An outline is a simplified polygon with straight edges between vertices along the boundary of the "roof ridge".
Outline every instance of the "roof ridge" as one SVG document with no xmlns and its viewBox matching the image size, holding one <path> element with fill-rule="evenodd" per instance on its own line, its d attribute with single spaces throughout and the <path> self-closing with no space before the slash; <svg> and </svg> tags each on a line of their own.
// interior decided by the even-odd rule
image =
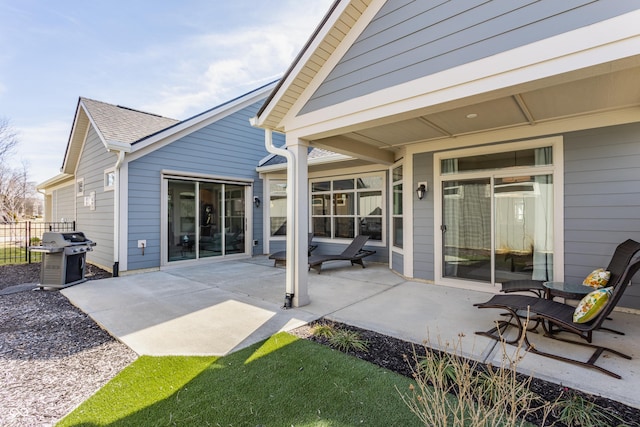
<svg viewBox="0 0 640 427">
<path fill-rule="evenodd" d="M 124 106 L 119 104 L 115 104 L 86 97 L 81 96 L 80 99 L 82 101 L 90 101 L 117 108 L 151 116 L 177 121 L 181 121 L 181 120 L 165 116 L 159 114 L 141 110 L 130 107 Z"/>
</svg>

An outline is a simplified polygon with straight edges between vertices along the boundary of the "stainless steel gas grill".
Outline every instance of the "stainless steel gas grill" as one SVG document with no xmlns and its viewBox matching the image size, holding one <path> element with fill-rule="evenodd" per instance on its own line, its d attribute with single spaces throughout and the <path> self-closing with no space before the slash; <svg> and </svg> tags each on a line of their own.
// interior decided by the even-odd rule
<svg viewBox="0 0 640 427">
<path fill-rule="evenodd" d="M 86 253 L 93 250 L 96 243 L 86 238 L 83 232 L 74 231 L 70 232 L 44 232 L 41 245 L 28 247 L 30 251 L 43 253 L 39 288 L 47 287 L 62 288 L 80 283 L 86 281 L 85 276 L 85 271 Z"/>
</svg>

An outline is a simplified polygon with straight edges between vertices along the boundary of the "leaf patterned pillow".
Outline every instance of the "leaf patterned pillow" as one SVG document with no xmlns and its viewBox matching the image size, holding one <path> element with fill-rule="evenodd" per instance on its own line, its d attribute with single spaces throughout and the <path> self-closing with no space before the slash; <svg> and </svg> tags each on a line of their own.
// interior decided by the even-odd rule
<svg viewBox="0 0 640 427">
<path fill-rule="evenodd" d="M 606 286 L 610 278 L 610 271 L 607 271 L 602 268 L 599 268 L 590 273 L 583 281 L 583 285 L 589 286 L 597 289 Z"/>
<path fill-rule="evenodd" d="M 603 309 L 612 293 L 612 287 L 595 290 L 586 295 L 580 302 L 576 308 L 573 315 L 573 321 L 576 323 L 586 323 L 595 318 L 599 312 Z"/>
</svg>

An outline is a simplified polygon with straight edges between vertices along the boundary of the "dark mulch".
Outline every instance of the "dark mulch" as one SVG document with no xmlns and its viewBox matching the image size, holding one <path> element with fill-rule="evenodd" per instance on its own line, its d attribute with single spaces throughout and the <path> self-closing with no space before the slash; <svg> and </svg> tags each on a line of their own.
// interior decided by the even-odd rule
<svg viewBox="0 0 640 427">
<path fill-rule="evenodd" d="M 408 361 L 414 360 L 414 355 L 424 355 L 426 349 L 413 343 L 349 325 L 325 320 L 321 320 L 293 331 L 296 336 L 329 346 L 328 340 L 323 337 L 313 335 L 312 330 L 314 325 L 318 324 L 329 323 L 335 327 L 357 332 L 361 338 L 368 343 L 368 351 L 358 351 L 350 350 L 345 353 L 411 378 L 412 372 Z M 613 400 L 585 393 L 543 380 L 532 378 L 530 389 L 548 402 L 552 402 L 562 395 L 567 396 L 573 394 L 581 397 L 587 401 L 595 403 L 607 413 L 611 415 L 611 426 L 640 426 L 640 409 L 634 408 Z M 556 426 L 564 426 L 552 415 L 547 418 L 547 426 L 556 421 Z M 532 418 L 528 420 L 536 425 L 541 425 L 541 413 L 538 418 Z"/>
</svg>

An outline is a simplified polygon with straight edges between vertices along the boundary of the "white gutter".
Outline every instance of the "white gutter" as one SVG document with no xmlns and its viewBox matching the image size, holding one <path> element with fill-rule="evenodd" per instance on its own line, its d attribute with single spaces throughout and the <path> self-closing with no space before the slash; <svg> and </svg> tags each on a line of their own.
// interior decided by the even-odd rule
<svg viewBox="0 0 640 427">
<path fill-rule="evenodd" d="M 272 138 L 272 131 L 265 128 L 265 147 L 268 152 L 273 154 L 282 156 L 287 159 L 287 188 L 286 192 L 287 196 L 286 257 L 286 273 L 285 296 L 285 308 L 291 307 L 295 291 L 294 287 L 295 269 L 297 268 L 296 259 L 296 255 L 297 251 L 295 249 L 296 243 L 294 235 L 295 207 L 293 198 L 295 183 L 295 168 L 296 166 L 293 153 L 285 149 L 274 146 Z"/>
<path fill-rule="evenodd" d="M 115 179 L 114 194 L 114 264 L 112 274 L 116 278 L 119 274 L 119 265 L 120 243 L 120 226 L 121 220 L 119 212 L 120 200 L 120 168 L 124 160 L 126 152 L 123 150 L 118 151 L 117 160 L 114 166 Z"/>
</svg>

